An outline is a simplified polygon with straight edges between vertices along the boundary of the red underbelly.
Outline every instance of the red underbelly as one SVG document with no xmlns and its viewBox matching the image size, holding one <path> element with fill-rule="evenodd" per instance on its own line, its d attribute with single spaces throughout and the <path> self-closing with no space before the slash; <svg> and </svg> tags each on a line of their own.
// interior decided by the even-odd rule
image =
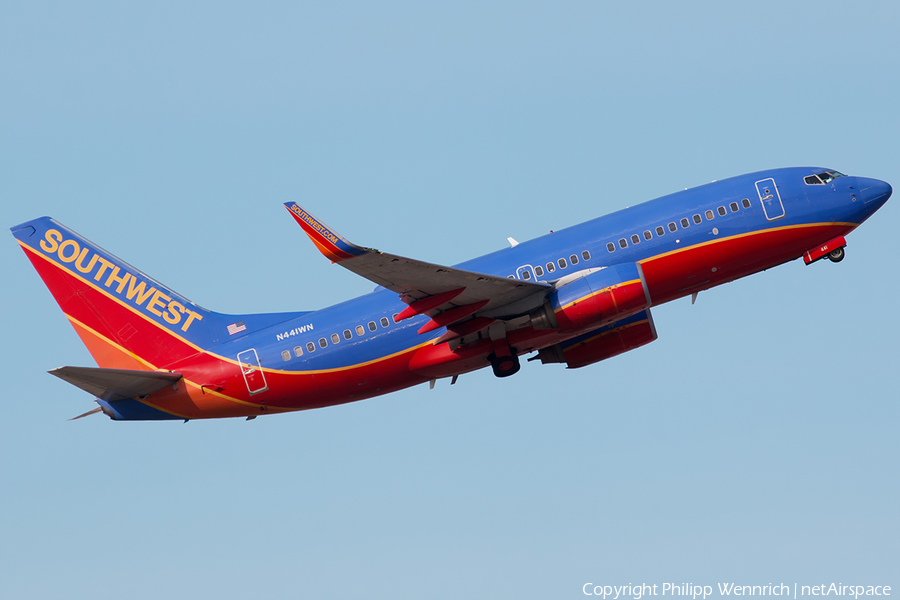
<svg viewBox="0 0 900 600">
<path fill-rule="evenodd" d="M 854 228 L 846 224 L 817 224 L 785 227 L 739 235 L 703 243 L 643 260 L 641 264 L 652 302 L 657 305 L 769 268 L 800 257 L 805 251 L 834 237 L 848 233 Z"/>
</svg>

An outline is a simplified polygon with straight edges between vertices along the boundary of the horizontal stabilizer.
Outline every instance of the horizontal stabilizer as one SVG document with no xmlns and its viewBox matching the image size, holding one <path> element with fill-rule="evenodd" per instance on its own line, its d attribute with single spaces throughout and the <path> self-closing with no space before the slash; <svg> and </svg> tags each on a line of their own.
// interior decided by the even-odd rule
<svg viewBox="0 0 900 600">
<path fill-rule="evenodd" d="M 142 397 L 162 389 L 175 383 L 182 378 L 182 373 L 176 373 L 100 368 L 65 366 L 49 371 L 49 373 L 103 400 L 110 401 Z"/>
</svg>

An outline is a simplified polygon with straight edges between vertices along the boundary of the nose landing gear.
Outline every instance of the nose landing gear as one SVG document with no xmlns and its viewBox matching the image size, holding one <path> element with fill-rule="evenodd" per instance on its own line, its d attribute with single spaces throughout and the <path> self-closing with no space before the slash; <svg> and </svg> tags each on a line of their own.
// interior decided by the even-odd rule
<svg viewBox="0 0 900 600">
<path fill-rule="evenodd" d="M 844 247 L 848 244 L 843 236 L 839 236 L 809 251 L 805 252 L 803 256 L 804 262 L 808 265 L 819 260 L 827 257 L 831 261 L 835 263 L 842 261 L 845 255 Z"/>
</svg>

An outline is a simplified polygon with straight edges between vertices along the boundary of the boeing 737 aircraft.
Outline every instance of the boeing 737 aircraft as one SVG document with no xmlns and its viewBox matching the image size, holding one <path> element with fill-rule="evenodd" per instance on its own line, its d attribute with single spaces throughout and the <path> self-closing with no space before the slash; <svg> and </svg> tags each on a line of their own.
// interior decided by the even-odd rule
<svg viewBox="0 0 900 600">
<path fill-rule="evenodd" d="M 845 237 L 878 210 L 893 194 L 889 183 L 821 168 L 785 168 L 744 175 L 679 192 L 519 244 L 449 268 L 352 244 L 293 202 L 285 207 L 325 257 L 380 286 L 372 293 L 313 312 L 227 315 L 202 308 L 47 216 L 11 228 L 14 235 L 100 368 L 64 366 L 49 372 L 95 396 L 99 407 L 81 416 L 101 411 L 116 421 L 243 417 L 324 407 L 368 398 L 442 378 L 452 378 L 490 365 L 499 378 L 517 373 L 521 354 L 537 353 L 530 359 L 580 368 L 650 343 L 657 337 L 650 308 L 802 257 L 808 265 L 826 257 L 837 263 L 844 257 Z"/>
</svg>

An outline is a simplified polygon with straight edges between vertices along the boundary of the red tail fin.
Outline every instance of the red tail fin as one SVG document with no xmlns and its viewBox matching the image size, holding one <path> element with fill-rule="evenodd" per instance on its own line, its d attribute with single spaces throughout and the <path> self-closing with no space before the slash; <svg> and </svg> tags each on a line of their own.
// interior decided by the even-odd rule
<svg viewBox="0 0 900 600">
<path fill-rule="evenodd" d="M 12 228 L 13 234 L 99 366 L 109 368 L 150 370 L 162 368 L 212 345 L 217 337 L 210 312 L 193 303 L 48 217 L 43 217 Z"/>
</svg>

